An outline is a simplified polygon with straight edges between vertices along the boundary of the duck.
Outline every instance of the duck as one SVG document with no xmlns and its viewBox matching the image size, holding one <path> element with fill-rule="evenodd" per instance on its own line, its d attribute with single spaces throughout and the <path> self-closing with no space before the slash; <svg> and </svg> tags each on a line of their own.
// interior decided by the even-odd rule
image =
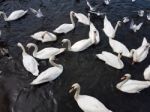
<svg viewBox="0 0 150 112">
<path fill-rule="evenodd" d="M 61 25 L 54 30 L 53 31 L 54 33 L 58 33 L 58 34 L 62 33 L 66 33 L 65 34 L 71 31 L 75 28 L 75 23 L 73 19 L 73 16 L 75 16 L 75 13 L 72 11 L 70 11 L 70 16 L 71 24 L 69 24 L 65 23 Z"/>
<path fill-rule="evenodd" d="M 23 57 L 22 61 L 24 66 L 26 70 L 33 74 L 34 76 L 38 76 L 39 72 L 38 66 L 39 66 L 38 62 L 34 59 L 36 58 L 34 58 L 30 55 L 26 53 L 25 49 L 21 43 L 17 43 L 17 46 L 21 48 L 22 50 L 22 57 Z"/>
<path fill-rule="evenodd" d="M 66 49 L 67 48 L 62 48 L 48 47 L 43 49 L 39 51 L 38 50 L 38 46 L 36 44 L 32 43 L 28 43 L 27 45 L 27 49 L 28 48 L 34 47 L 33 55 L 35 58 L 42 59 L 48 59 L 52 56 L 55 56 L 65 51 Z"/>
<path fill-rule="evenodd" d="M 78 83 L 74 83 L 69 91 L 69 93 L 75 92 L 74 97 L 75 100 L 82 111 L 87 112 L 113 112 L 107 108 L 104 104 L 94 97 L 93 96 L 85 95 L 80 95 L 80 92 L 81 88 L 79 84 Z"/>
<path fill-rule="evenodd" d="M 75 17 L 77 18 L 79 23 L 81 23 L 85 25 L 89 25 L 90 24 L 89 17 L 88 17 L 85 15 L 81 13 L 77 13 L 73 12 Z"/>
<path fill-rule="evenodd" d="M 129 57 L 127 58 L 132 58 L 132 55 L 126 46 L 122 43 L 118 41 L 111 38 L 109 38 L 109 44 L 113 50 L 114 52 L 118 53 L 122 53 L 122 56 Z"/>
<path fill-rule="evenodd" d="M 54 80 L 60 76 L 62 74 L 63 70 L 63 66 L 61 64 L 57 64 L 54 62 L 55 58 L 55 56 L 53 56 L 49 58 L 49 60 L 50 64 L 54 67 L 50 67 L 44 71 L 39 74 L 38 77 L 31 82 L 30 85 L 38 85 L 43 83 L 50 82 Z"/>
<path fill-rule="evenodd" d="M 117 27 L 121 25 L 121 21 L 118 21 L 114 29 L 110 21 L 108 20 L 106 15 L 105 14 L 104 22 L 104 26 L 103 30 L 107 37 L 108 36 L 110 38 L 114 38 L 117 30 L 119 28 Z"/>
<path fill-rule="evenodd" d="M 135 49 L 131 49 L 130 53 L 132 54 L 133 59 L 132 64 L 136 63 L 137 62 L 141 62 L 146 59 L 147 56 L 149 52 L 150 44 L 148 43 L 146 38 L 144 36 L 142 44 L 139 48 Z"/>
<path fill-rule="evenodd" d="M 43 17 L 44 16 L 41 10 L 41 9 L 36 10 L 32 8 L 29 8 L 32 13 L 35 14 L 36 17 L 39 18 Z"/>
<path fill-rule="evenodd" d="M 128 73 L 124 75 L 121 79 L 122 81 L 117 84 L 116 87 L 118 89 L 123 92 L 128 93 L 133 93 L 131 94 L 136 93 L 140 93 L 140 91 L 142 91 L 144 89 L 149 87 L 150 86 L 150 82 L 149 81 L 145 81 L 133 80 L 131 78 L 131 74 L 128 74 Z"/>
<path fill-rule="evenodd" d="M 140 30 L 141 26 L 142 28 L 143 23 L 144 22 L 142 22 L 137 25 L 135 24 L 133 18 L 130 25 L 130 29 L 134 31 L 134 32 L 138 32 L 136 31 Z"/>
<path fill-rule="evenodd" d="M 13 21 L 18 19 L 24 16 L 28 11 L 29 10 L 17 10 L 13 11 L 7 18 L 6 14 L 7 13 L 5 13 L 1 11 L 0 10 L 0 15 L 2 15 L 3 16 L 5 21 Z"/>
<path fill-rule="evenodd" d="M 47 42 L 56 41 L 57 40 L 57 36 L 54 34 L 47 31 L 40 31 L 38 32 L 37 32 L 30 36 L 30 37 L 34 39 L 42 42 L 43 43 Z"/>
<path fill-rule="evenodd" d="M 102 51 L 102 53 L 100 54 L 96 54 L 97 58 L 103 61 L 108 65 L 114 68 L 119 69 L 123 69 L 124 65 L 124 64 L 120 58 L 121 58 L 121 53 L 117 54 L 119 55 L 117 56 L 111 53 L 106 51 Z"/>
<path fill-rule="evenodd" d="M 147 80 L 149 80 L 150 82 L 150 65 L 147 67 L 146 68 L 144 71 L 143 76 L 144 74 L 144 79 Z"/>
<path fill-rule="evenodd" d="M 63 45 L 64 43 L 68 43 L 68 47 L 67 50 L 69 51 L 76 52 L 80 52 L 86 49 L 92 45 L 94 44 L 90 38 L 86 39 L 83 39 L 75 43 L 71 46 L 71 41 L 68 39 L 63 39 L 62 41 Z M 95 38 L 96 36 L 96 31 L 95 33 Z"/>
<path fill-rule="evenodd" d="M 88 16 L 90 23 L 89 38 L 93 41 L 91 42 L 95 43 L 96 46 L 100 41 L 99 31 L 97 29 L 94 25 L 90 20 L 90 13 L 88 13 Z M 96 36 L 96 37 L 95 38 L 95 36 Z"/>
</svg>

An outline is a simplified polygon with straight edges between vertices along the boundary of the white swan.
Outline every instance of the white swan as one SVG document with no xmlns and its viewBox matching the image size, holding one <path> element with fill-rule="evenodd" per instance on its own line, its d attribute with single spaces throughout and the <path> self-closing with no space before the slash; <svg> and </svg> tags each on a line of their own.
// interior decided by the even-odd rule
<svg viewBox="0 0 150 112">
<path fill-rule="evenodd" d="M 79 20 L 77 21 L 83 24 L 88 25 L 90 24 L 89 17 L 88 17 L 81 13 L 77 13 L 73 12 L 75 17 Z"/>
<path fill-rule="evenodd" d="M 109 5 L 110 4 L 110 0 L 104 0 L 105 5 Z"/>
<path fill-rule="evenodd" d="M 72 85 L 72 87 L 69 92 L 70 93 L 74 91 L 75 91 L 74 99 L 75 99 L 78 105 L 82 110 L 82 111 L 87 112 L 113 112 L 110 110 L 102 103 L 97 99 L 94 97 L 87 95 L 80 95 L 80 85 L 77 83 L 76 83 Z"/>
<path fill-rule="evenodd" d="M 77 52 L 83 51 L 84 50 L 91 46 L 93 44 L 94 44 L 90 38 L 86 39 L 84 39 L 77 42 L 71 46 L 71 43 L 69 39 L 63 39 L 62 41 L 63 45 L 64 43 L 68 43 L 68 51 Z M 96 34 L 96 33 L 95 32 L 95 34 Z"/>
<path fill-rule="evenodd" d="M 19 43 L 16 45 L 22 49 L 22 53 L 23 61 L 22 59 L 23 63 L 23 64 L 26 70 L 30 72 L 35 76 L 38 76 L 39 72 L 38 67 L 39 64 L 38 63 L 31 55 L 27 54 L 22 44 L 20 43 Z"/>
<path fill-rule="evenodd" d="M 123 17 L 123 18 L 122 22 L 125 23 L 129 22 L 130 21 L 129 17 Z"/>
<path fill-rule="evenodd" d="M 150 64 L 144 71 L 143 76 L 144 74 L 144 79 L 146 80 L 150 80 Z"/>
<path fill-rule="evenodd" d="M 121 58 L 121 54 L 117 54 L 119 55 L 117 56 L 111 53 L 106 51 L 102 51 L 102 53 L 100 54 L 96 54 L 96 55 L 99 59 L 103 61 L 110 66 L 111 66 L 117 69 L 122 69 L 124 66 L 124 64 L 120 58 Z"/>
<path fill-rule="evenodd" d="M 134 32 L 138 32 L 136 31 L 140 30 L 141 26 L 142 28 L 143 23 L 144 22 L 142 22 L 137 25 L 134 23 L 133 18 L 130 25 L 130 29 L 134 31 Z"/>
<path fill-rule="evenodd" d="M 108 21 L 107 16 L 105 16 L 104 21 L 104 26 L 103 30 L 107 37 L 108 36 L 110 38 L 114 38 L 118 27 L 119 26 L 121 25 L 121 21 L 118 21 L 115 27 L 115 30 L 109 20 Z"/>
<path fill-rule="evenodd" d="M 147 41 L 146 38 L 144 38 L 142 44 L 139 48 L 135 49 L 131 49 L 130 53 L 132 54 L 133 60 L 132 64 L 134 64 L 136 62 L 142 62 L 147 56 L 149 52 L 150 46 L 150 45 Z"/>
<path fill-rule="evenodd" d="M 90 24 L 89 37 L 92 41 L 93 43 L 97 44 L 101 41 L 100 40 L 99 32 L 94 25 L 90 20 L 90 13 L 88 13 L 88 17 Z"/>
<path fill-rule="evenodd" d="M 139 11 L 134 11 L 132 12 L 137 12 L 138 14 L 138 16 L 143 17 L 144 15 L 144 10 L 137 10 Z"/>
<path fill-rule="evenodd" d="M 69 24 L 65 23 L 61 25 L 52 32 L 59 33 L 67 33 L 74 29 L 75 27 L 75 23 L 73 19 L 73 16 L 75 16 L 75 13 L 72 11 L 70 11 L 70 16 L 71 24 Z"/>
<path fill-rule="evenodd" d="M 147 15 L 147 20 L 150 20 L 150 12 L 148 12 Z"/>
<path fill-rule="evenodd" d="M 59 64 L 54 63 L 53 60 L 56 58 L 52 57 L 49 59 L 49 62 L 52 63 L 50 64 L 54 66 L 52 67 L 51 67 L 39 74 L 40 75 L 29 84 L 34 85 L 36 85 L 41 84 L 47 82 L 53 81 L 54 80 L 62 74 L 63 70 L 63 66 Z"/>
<path fill-rule="evenodd" d="M 30 36 L 31 37 L 36 40 L 38 40 L 44 43 L 44 42 L 55 41 L 57 40 L 57 36 L 54 34 L 47 31 L 40 31 L 38 32 L 37 32 Z"/>
<path fill-rule="evenodd" d="M 109 38 L 109 45 L 110 45 L 114 52 L 118 53 L 122 53 L 122 57 L 123 56 L 130 58 L 132 57 L 132 56 L 127 47 L 122 43 L 118 41 L 111 38 Z"/>
<path fill-rule="evenodd" d="M 28 11 L 29 10 L 23 11 L 25 10 L 18 10 L 14 11 L 7 17 L 5 13 L 1 11 L 0 10 L 0 15 L 3 15 L 5 21 L 13 21 L 18 19 L 24 16 Z"/>
<path fill-rule="evenodd" d="M 133 80 L 129 79 L 131 78 L 131 75 L 130 74 L 126 74 L 120 79 L 124 80 L 122 81 L 116 85 L 116 88 L 120 90 L 121 91 L 128 93 L 138 93 L 142 90 L 149 87 L 150 86 L 150 82 L 148 81 L 143 81 Z"/>
<path fill-rule="evenodd" d="M 48 59 L 53 56 L 55 56 L 65 51 L 66 48 L 60 48 L 48 47 L 43 49 L 39 51 L 38 52 L 38 48 L 36 44 L 32 43 L 28 43 L 27 46 L 28 48 L 33 47 L 34 47 L 33 56 L 39 59 Z"/>
<path fill-rule="evenodd" d="M 37 18 L 40 18 L 44 16 L 42 12 L 41 13 L 41 9 L 36 10 L 32 8 L 29 8 L 32 13 L 34 13 Z"/>
</svg>

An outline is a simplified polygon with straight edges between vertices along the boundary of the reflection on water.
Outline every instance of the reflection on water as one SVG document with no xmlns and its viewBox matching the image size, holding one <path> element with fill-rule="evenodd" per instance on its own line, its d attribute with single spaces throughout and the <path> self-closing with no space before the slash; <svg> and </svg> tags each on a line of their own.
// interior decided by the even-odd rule
<svg viewBox="0 0 150 112">
<path fill-rule="evenodd" d="M 59 2 L 56 0 L 10 0 L 6 1 L 2 0 L 0 2 L 0 10 L 4 11 L 9 15 L 13 11 L 17 9 L 27 9 L 30 7 L 37 9 L 41 8 L 45 18 L 37 18 L 30 12 L 25 16 L 17 21 L 9 22 L 5 22 L 1 16 L 0 21 L 0 28 L 2 31 L 2 35 L 0 39 L 6 42 L 8 46 L 10 55 L 14 58 L 10 59 L 6 56 L 0 59 L 0 70 L 4 71 L 0 75 L 3 82 L 4 83 L 0 83 L 4 87 L 0 87 L 0 105 L 0 110 L 4 109 L 4 112 L 8 112 L 8 106 L 10 110 L 12 107 L 15 112 L 82 112 L 77 105 L 73 98 L 73 95 L 69 95 L 68 91 L 71 85 L 76 82 L 80 83 L 82 89 L 81 94 L 87 94 L 93 96 L 97 98 L 107 106 L 107 107 L 115 112 L 149 112 L 150 102 L 150 89 L 145 90 L 139 94 L 130 95 L 123 93 L 119 91 L 115 88 L 116 83 L 120 81 L 120 77 L 124 75 L 124 73 L 131 73 L 133 78 L 133 79 L 144 80 L 142 75 L 145 68 L 149 65 L 150 61 L 150 55 L 146 60 L 141 63 L 137 64 L 133 66 L 130 59 L 123 58 L 126 67 L 122 70 L 117 70 L 106 65 L 101 61 L 96 58 L 95 54 L 105 50 L 112 52 L 112 51 L 108 44 L 108 39 L 102 31 L 103 25 L 103 17 L 97 17 L 94 15 L 92 15 L 91 20 L 93 22 L 100 32 L 101 41 L 99 45 L 90 47 L 90 48 L 82 52 L 78 53 L 66 52 L 58 56 L 58 63 L 61 63 L 64 67 L 64 72 L 59 78 L 52 82 L 33 87 L 28 84 L 36 77 L 33 76 L 25 70 L 22 64 L 21 51 L 16 45 L 17 42 L 21 42 L 25 45 L 29 42 L 34 42 L 39 46 L 39 50 L 47 46 L 61 47 L 61 40 L 64 38 L 68 38 L 73 43 L 84 38 L 87 38 L 88 36 L 89 27 L 83 25 L 79 23 L 76 24 L 76 29 L 73 31 L 65 35 L 58 35 L 58 41 L 56 42 L 43 44 L 34 40 L 30 38 L 30 35 L 36 32 L 43 30 L 51 31 L 61 24 L 70 22 L 69 13 L 72 10 L 76 12 L 81 12 L 87 15 L 88 9 L 85 0 L 59 0 Z M 112 0 L 111 4 L 108 6 L 103 5 L 103 0 L 88 0 L 94 5 L 99 4 L 98 9 L 102 11 L 107 13 L 109 19 L 115 25 L 117 20 L 121 20 L 124 16 L 128 16 L 138 22 L 144 21 L 144 25 L 138 33 L 134 33 L 129 30 L 129 24 L 125 24 L 120 27 L 115 38 L 120 41 L 127 45 L 129 49 L 139 47 L 144 36 L 150 41 L 150 36 L 149 32 L 150 26 L 150 22 L 146 20 L 146 16 L 143 18 L 138 17 L 137 14 L 132 12 L 140 9 L 149 10 L 150 6 L 150 1 L 146 0 L 138 0 L 134 3 L 131 2 L 131 0 Z M 40 65 L 40 72 L 46 69 L 51 65 L 47 62 L 43 61 L 39 61 Z"/>
</svg>

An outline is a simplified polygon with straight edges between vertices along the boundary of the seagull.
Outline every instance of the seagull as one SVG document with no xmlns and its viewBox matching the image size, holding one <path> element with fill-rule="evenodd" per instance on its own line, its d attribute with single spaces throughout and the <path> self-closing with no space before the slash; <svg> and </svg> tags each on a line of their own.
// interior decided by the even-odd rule
<svg viewBox="0 0 150 112">
<path fill-rule="evenodd" d="M 130 29 L 134 31 L 135 32 L 136 32 L 140 29 L 143 24 L 143 22 L 139 23 L 138 25 L 134 24 L 133 18 L 130 25 Z"/>
<path fill-rule="evenodd" d="M 32 13 L 34 13 L 37 18 L 40 18 L 44 16 L 42 12 L 41 13 L 41 9 L 36 10 L 32 8 L 29 8 Z"/>
</svg>

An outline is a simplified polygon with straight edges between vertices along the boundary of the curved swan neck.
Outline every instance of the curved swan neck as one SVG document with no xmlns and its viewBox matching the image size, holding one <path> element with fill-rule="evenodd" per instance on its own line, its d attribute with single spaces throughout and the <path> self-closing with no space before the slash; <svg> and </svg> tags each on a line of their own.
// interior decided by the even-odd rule
<svg viewBox="0 0 150 112">
<path fill-rule="evenodd" d="M 1 12 L 2 16 L 3 16 L 5 21 L 7 21 L 8 18 L 7 17 L 5 13 L 3 12 Z"/>
<path fill-rule="evenodd" d="M 25 48 L 24 48 L 22 44 L 19 45 L 19 46 L 22 50 L 22 54 L 26 54 Z"/>
<path fill-rule="evenodd" d="M 120 88 L 132 77 L 126 77 L 126 79 L 121 82 L 116 86 L 119 88 Z"/>
<path fill-rule="evenodd" d="M 59 64 L 56 64 L 53 60 L 49 59 L 50 64 L 55 67 L 63 67 Z"/>
<path fill-rule="evenodd" d="M 66 41 L 68 45 L 68 49 L 67 47 L 68 51 L 71 51 L 71 42 L 68 38 L 67 41 Z"/>
<path fill-rule="evenodd" d="M 33 56 L 37 56 L 36 55 L 38 51 L 38 49 L 37 45 L 33 44 L 32 43 L 32 47 L 34 47 Z"/>
<path fill-rule="evenodd" d="M 71 22 L 73 25 L 74 27 L 75 25 L 75 23 L 73 17 L 74 12 L 70 12 L 70 18 Z"/>
<path fill-rule="evenodd" d="M 75 91 L 74 99 L 77 99 L 80 93 L 80 87 L 79 85 L 77 89 L 76 87 L 76 93 Z"/>
</svg>

